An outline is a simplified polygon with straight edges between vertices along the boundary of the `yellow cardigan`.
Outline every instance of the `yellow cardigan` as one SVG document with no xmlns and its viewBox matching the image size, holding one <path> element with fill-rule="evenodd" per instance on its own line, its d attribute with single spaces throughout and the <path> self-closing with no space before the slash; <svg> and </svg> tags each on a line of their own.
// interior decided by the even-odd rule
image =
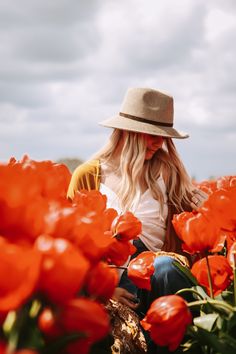
<svg viewBox="0 0 236 354">
<path fill-rule="evenodd" d="M 73 173 L 72 176 L 67 193 L 67 197 L 72 200 L 76 191 L 84 189 L 89 191 L 92 190 L 99 190 L 100 188 L 100 179 L 101 175 L 100 170 L 100 164 L 99 160 L 92 160 L 78 166 Z"/>
<path fill-rule="evenodd" d="M 100 185 L 101 173 L 100 164 L 99 160 L 91 160 L 77 167 L 73 173 L 67 194 L 68 198 L 72 200 L 76 191 L 84 189 L 89 190 L 100 190 Z M 181 246 L 181 241 L 176 234 L 172 224 L 172 220 L 173 216 L 176 212 L 175 208 L 168 202 L 168 210 L 167 227 L 164 245 L 163 244 L 162 251 L 173 252 L 186 255 L 186 253 L 183 253 Z"/>
</svg>

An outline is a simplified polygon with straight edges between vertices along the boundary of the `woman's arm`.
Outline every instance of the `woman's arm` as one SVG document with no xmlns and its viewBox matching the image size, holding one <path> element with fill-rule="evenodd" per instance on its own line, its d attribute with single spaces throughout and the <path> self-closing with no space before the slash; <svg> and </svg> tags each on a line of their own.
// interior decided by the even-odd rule
<svg viewBox="0 0 236 354">
<path fill-rule="evenodd" d="M 68 189 L 67 193 L 67 197 L 72 200 L 76 192 L 83 189 L 88 190 L 99 190 L 100 184 L 100 165 L 99 160 L 93 160 L 86 162 L 78 166 L 73 173 L 71 179 Z"/>
<path fill-rule="evenodd" d="M 129 307 L 134 310 L 138 307 L 139 303 L 136 301 L 137 299 L 135 295 L 129 292 L 125 289 L 117 286 L 112 297 L 114 300 L 118 301 L 123 304 Z"/>
</svg>

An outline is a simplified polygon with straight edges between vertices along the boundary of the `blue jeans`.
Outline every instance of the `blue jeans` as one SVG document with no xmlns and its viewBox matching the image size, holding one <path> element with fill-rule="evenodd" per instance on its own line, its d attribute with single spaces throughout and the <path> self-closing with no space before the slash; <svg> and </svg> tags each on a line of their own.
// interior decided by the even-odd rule
<svg viewBox="0 0 236 354">
<path fill-rule="evenodd" d="M 172 294 L 183 288 L 188 288 L 193 286 L 192 282 L 177 268 L 173 265 L 174 259 L 168 256 L 160 256 L 155 259 L 154 264 L 155 269 L 154 273 L 151 277 L 151 289 L 150 291 L 143 289 L 138 289 L 134 284 L 128 277 L 126 272 L 124 272 L 120 280 L 119 286 L 124 288 L 138 297 L 140 301 L 140 304 L 137 310 L 137 314 L 142 318 L 143 318 L 150 307 L 151 303 L 158 297 Z M 144 333 L 148 346 L 148 353 L 170 353 L 166 348 L 161 348 L 155 345 L 149 337 L 148 333 Z M 135 240 L 134 244 L 138 251 L 130 258 L 135 258 L 139 254 L 147 249 L 141 240 Z M 188 294 L 185 298 L 188 302 L 189 301 L 193 300 L 192 296 Z"/>
<path fill-rule="evenodd" d="M 179 290 L 183 288 L 187 288 L 193 286 L 190 280 L 178 269 L 173 265 L 174 259 L 170 257 L 166 256 L 160 256 L 155 259 L 154 264 L 155 269 L 154 273 L 151 278 L 151 291 L 144 290 L 142 289 L 138 289 L 133 282 L 129 279 L 127 275 L 127 271 L 124 271 L 122 275 L 118 286 L 124 288 L 131 293 L 139 297 L 146 306 L 143 307 L 144 315 L 148 309 L 153 301 L 158 297 L 166 295 L 173 294 Z M 131 260 L 141 253 L 148 250 L 141 240 L 140 239 L 132 241 L 137 250 L 131 257 Z"/>
</svg>

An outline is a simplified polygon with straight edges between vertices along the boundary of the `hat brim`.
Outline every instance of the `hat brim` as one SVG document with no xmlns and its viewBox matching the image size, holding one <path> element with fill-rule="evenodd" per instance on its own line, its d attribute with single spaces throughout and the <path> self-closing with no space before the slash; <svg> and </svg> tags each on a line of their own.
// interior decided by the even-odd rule
<svg viewBox="0 0 236 354">
<path fill-rule="evenodd" d="M 189 135 L 183 132 L 178 131 L 172 127 L 168 127 L 160 126 L 144 122 L 142 122 L 131 119 L 117 115 L 109 119 L 99 122 L 100 125 L 111 128 L 115 128 L 123 130 L 149 134 L 154 135 L 166 137 L 182 139 L 190 137 L 189 136 Z"/>
</svg>

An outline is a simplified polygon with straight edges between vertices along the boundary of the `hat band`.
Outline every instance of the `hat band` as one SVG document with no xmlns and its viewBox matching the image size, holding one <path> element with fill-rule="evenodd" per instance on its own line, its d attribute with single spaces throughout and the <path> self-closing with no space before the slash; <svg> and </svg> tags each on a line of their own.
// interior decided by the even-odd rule
<svg viewBox="0 0 236 354">
<path fill-rule="evenodd" d="M 143 118 L 131 115 L 125 113 L 119 112 L 119 115 L 123 117 L 131 119 L 136 121 L 140 121 L 141 122 L 150 124 L 160 126 L 173 127 L 173 123 L 167 123 L 154 121 L 145 119 L 146 118 Z"/>
</svg>

